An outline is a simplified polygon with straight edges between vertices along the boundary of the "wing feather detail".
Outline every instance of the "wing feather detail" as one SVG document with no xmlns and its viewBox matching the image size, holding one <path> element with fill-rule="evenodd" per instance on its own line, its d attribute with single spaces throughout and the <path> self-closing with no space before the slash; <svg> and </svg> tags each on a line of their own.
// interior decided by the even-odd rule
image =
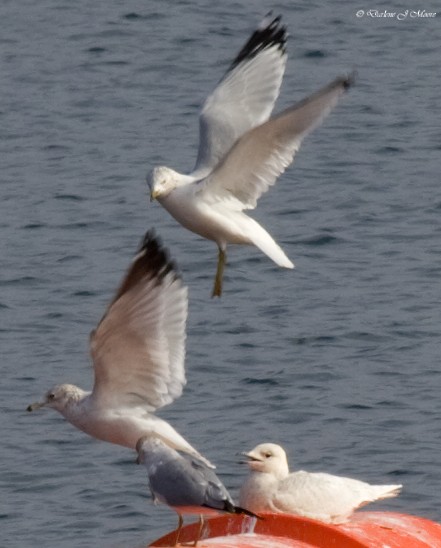
<svg viewBox="0 0 441 548">
<path fill-rule="evenodd" d="M 285 110 L 265 123 L 249 131 L 240 139 L 210 176 L 200 183 L 199 193 L 205 193 L 205 198 L 212 202 L 226 199 L 230 205 L 238 210 L 253 209 L 257 204 L 259 197 L 273 185 L 279 176 L 291 163 L 305 136 L 318 126 L 336 105 L 341 95 L 349 88 L 353 81 L 353 76 L 339 78 L 309 97 Z"/>
<path fill-rule="evenodd" d="M 183 284 L 175 267 L 153 233 L 147 232 L 141 247 L 105 315 L 91 335 L 90 345 L 95 374 L 94 395 L 100 402 L 112 401 L 113 405 L 143 405 L 147 410 L 151 411 L 168 404 L 181 395 L 186 380 L 184 364 L 185 358 L 186 322 L 188 307 L 187 289 Z"/>
</svg>

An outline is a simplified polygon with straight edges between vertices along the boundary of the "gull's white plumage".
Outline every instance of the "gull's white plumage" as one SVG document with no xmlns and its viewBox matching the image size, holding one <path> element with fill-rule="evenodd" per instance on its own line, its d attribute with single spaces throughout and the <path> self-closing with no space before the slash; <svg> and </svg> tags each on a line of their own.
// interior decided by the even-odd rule
<svg viewBox="0 0 441 548">
<path fill-rule="evenodd" d="M 402 487 L 401 485 L 372 485 L 355 479 L 337 476 L 326 473 L 309 473 L 305 471 L 298 471 L 290 474 L 285 451 L 278 445 L 270 443 L 266 443 L 256 446 L 252 451 L 243 454 L 248 458 L 248 462 L 251 472 L 241 488 L 239 503 L 242 507 L 257 513 L 262 512 L 290 513 L 307 517 L 329 523 L 342 523 L 348 520 L 352 513 L 358 508 L 371 502 L 378 500 L 397 496 Z"/>
<path fill-rule="evenodd" d="M 290 269 L 294 266 L 280 247 L 263 227 L 243 211 L 255 208 L 259 197 L 268 189 L 291 162 L 304 137 L 320 123 L 336 104 L 339 98 L 352 83 L 352 77 L 339 78 L 315 94 L 269 119 L 280 89 L 286 63 L 286 30 L 278 17 L 265 19 L 244 46 L 217 87 L 205 101 L 200 114 L 200 142 L 196 164 L 192 173 L 185 175 L 166 167 L 155 167 L 146 178 L 152 194 L 172 216 L 186 228 L 217 243 L 219 250 L 218 267 L 213 295 L 220 296 L 222 289 L 222 276 L 227 244 L 253 244 L 280 266 Z"/>
<path fill-rule="evenodd" d="M 180 396 L 186 382 L 184 365 L 185 355 L 186 323 L 188 304 L 187 288 L 183 284 L 174 266 L 152 232 L 148 232 L 114 299 L 97 327 L 91 334 L 90 345 L 94 369 L 95 380 L 92 392 L 87 392 L 70 384 L 56 385 L 47 392 L 44 401 L 28 406 L 29 411 L 45 406 L 54 408 L 76 427 L 95 438 L 135 449 L 138 439 L 142 436 L 153 432 L 167 440 L 171 446 L 205 460 L 170 424 L 151 413 L 170 403 Z"/>
</svg>

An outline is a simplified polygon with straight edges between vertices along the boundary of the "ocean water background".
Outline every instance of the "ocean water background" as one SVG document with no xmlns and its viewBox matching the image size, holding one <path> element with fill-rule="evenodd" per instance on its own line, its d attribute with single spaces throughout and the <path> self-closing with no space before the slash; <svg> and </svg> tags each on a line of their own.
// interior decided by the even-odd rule
<svg viewBox="0 0 441 548">
<path fill-rule="evenodd" d="M 414 16 L 421 3 L 393 0 L 380 4 L 332 0 L 326 3 L 281 0 L 273 3 L 150 0 L 93 2 L 57 0 L 3 0 L 0 4 L 0 156 L 1 160 L 0 241 L 1 455 L 0 546 L 15 547 L 56 544 L 58 548 L 94 547 L 141 547 L 176 526 L 173 512 L 150 503 L 146 476 L 127 449 L 92 440 L 51 411 L 29 414 L 24 409 L 54 382 L 72 382 L 89 389 L 92 383 L 87 336 L 101 317 L 146 229 L 154 226 L 177 261 L 190 291 L 187 349 L 188 384 L 181 399 L 159 413 L 218 466 L 219 475 L 235 497 L 246 472 L 236 454 L 266 440 L 284 444 L 293 466 L 351 476 L 372 482 L 405 484 L 401 497 L 375 506 L 441 520 L 440 427 L 441 224 L 439 92 L 440 88 L 441 12 L 432 18 Z M 276 111 L 355 67 L 359 81 L 326 121 L 304 143 L 293 164 L 252 214 L 271 232 L 297 266 L 294 271 L 281 270 L 255 248 L 231 247 L 222 300 L 210 299 L 217 248 L 181 228 L 159 205 L 149 203 L 144 174 L 154 165 L 163 164 L 190 171 L 197 151 L 197 109 L 259 20 L 270 9 L 282 14 L 290 33 L 288 65 Z M 425 11 L 437 12 L 434 1 Z M 379 17 L 385 10 L 395 16 Z"/>
</svg>

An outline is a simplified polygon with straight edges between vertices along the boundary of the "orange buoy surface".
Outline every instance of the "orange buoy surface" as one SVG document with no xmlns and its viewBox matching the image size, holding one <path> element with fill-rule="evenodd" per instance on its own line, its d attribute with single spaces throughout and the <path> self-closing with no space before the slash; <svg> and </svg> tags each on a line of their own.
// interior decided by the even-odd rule
<svg viewBox="0 0 441 548">
<path fill-rule="evenodd" d="M 356 512 L 348 523 L 337 525 L 328 524 L 295 515 L 265 513 L 261 516 L 265 519 L 259 520 L 240 515 L 224 515 L 206 520 L 198 547 L 239 548 L 375 548 L 441 548 L 441 525 L 424 518 L 399 513 L 379 512 Z M 199 527 L 197 522 L 182 528 L 180 535 L 180 544 L 191 543 L 197 534 Z M 153 542 L 150 547 L 174 546 L 176 537 L 175 531 Z"/>
</svg>

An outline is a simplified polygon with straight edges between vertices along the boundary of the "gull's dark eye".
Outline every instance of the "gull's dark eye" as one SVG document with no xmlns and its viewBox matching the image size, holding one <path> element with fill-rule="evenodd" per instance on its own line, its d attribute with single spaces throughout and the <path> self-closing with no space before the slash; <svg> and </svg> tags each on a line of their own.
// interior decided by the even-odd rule
<svg viewBox="0 0 441 548">
<path fill-rule="evenodd" d="M 267 452 L 264 454 L 265 458 L 269 458 L 273 455 L 272 454 L 271 452 Z"/>
</svg>

